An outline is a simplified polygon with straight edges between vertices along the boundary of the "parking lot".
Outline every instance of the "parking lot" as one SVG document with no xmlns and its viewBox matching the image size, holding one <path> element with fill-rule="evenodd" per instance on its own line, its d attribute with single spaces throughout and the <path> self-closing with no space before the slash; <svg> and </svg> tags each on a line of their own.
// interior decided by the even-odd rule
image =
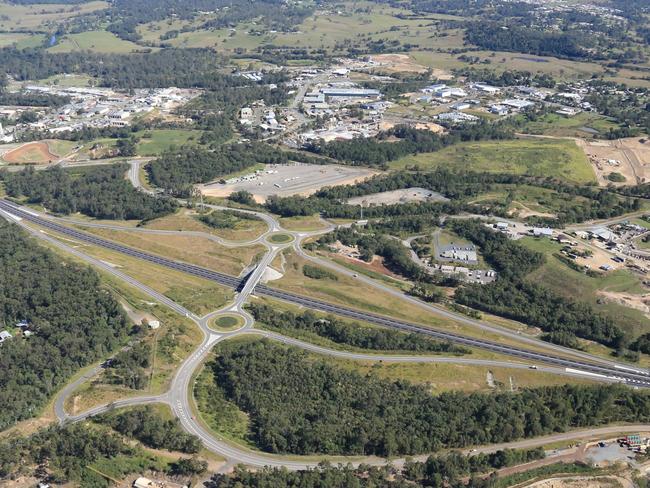
<svg viewBox="0 0 650 488">
<path fill-rule="evenodd" d="M 246 175 L 221 183 L 216 182 L 207 184 L 200 187 L 202 193 L 207 196 L 226 197 L 236 191 L 244 190 L 253 194 L 257 203 L 262 203 L 271 195 L 285 196 L 299 195 L 308 196 L 323 187 L 350 184 L 363 180 L 377 173 L 369 169 L 336 165 L 315 165 L 296 163 L 287 165 L 267 165 L 264 170 Z"/>
</svg>

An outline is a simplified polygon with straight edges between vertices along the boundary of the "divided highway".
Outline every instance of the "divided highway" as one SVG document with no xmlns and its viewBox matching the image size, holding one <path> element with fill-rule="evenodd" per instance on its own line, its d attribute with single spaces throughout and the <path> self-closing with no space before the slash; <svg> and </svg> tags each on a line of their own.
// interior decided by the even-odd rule
<svg viewBox="0 0 650 488">
<path fill-rule="evenodd" d="M 590 374 L 618 380 L 633 386 L 650 387 L 650 372 L 610 363 L 601 365 L 551 355 L 449 332 L 431 329 L 423 326 L 341 306 L 286 292 L 263 285 L 256 285 L 253 291 L 257 294 L 275 298 L 312 309 L 338 315 L 408 332 L 412 332 L 455 343 L 517 357 L 529 361 L 540 361 L 580 372 L 585 372 L 587 378 Z M 92 235 L 61 225 L 2 198 L 0 202 L 0 209 L 14 216 L 87 243 L 99 246 L 159 265 L 190 274 L 239 290 L 246 284 L 242 279 L 189 264 L 176 261 L 144 252 Z"/>
</svg>

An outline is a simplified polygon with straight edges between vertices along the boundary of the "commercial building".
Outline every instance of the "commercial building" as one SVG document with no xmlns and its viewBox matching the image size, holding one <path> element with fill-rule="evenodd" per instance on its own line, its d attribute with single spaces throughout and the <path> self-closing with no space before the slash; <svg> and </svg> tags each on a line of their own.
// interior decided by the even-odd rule
<svg viewBox="0 0 650 488">
<path fill-rule="evenodd" d="M 536 104 L 530 101 L 521 99 L 508 99 L 501 102 L 501 104 L 513 108 L 517 110 L 523 110 L 532 107 Z"/>
<path fill-rule="evenodd" d="M 350 88 L 323 88 L 319 91 L 327 97 L 340 98 L 377 98 L 381 97 L 381 91 L 374 89 Z"/>
</svg>

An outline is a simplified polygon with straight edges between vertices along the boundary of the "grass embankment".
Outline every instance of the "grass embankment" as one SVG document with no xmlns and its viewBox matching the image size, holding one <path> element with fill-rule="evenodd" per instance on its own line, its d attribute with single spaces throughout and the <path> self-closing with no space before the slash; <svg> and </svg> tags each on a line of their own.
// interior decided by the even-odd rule
<svg viewBox="0 0 650 488">
<path fill-rule="evenodd" d="M 93 228 L 86 228 L 85 230 L 94 234 L 155 254 L 197 265 L 235 276 L 239 275 L 259 254 L 264 252 L 263 246 L 257 245 L 243 247 L 229 248 L 203 237 L 177 235 L 141 233 L 133 231 L 121 231 Z"/>
<path fill-rule="evenodd" d="M 187 209 L 181 209 L 174 214 L 147 222 L 144 226 L 146 228 L 164 230 L 205 232 L 228 240 L 241 241 L 253 240 L 262 235 L 268 228 L 267 224 L 261 220 L 238 219 L 233 228 L 227 228 L 219 229 L 205 224 L 198 219 L 199 215 L 197 212 Z M 219 209 L 212 212 L 219 212 Z"/>
<path fill-rule="evenodd" d="M 559 178 L 578 183 L 595 182 L 595 176 L 585 154 L 572 140 L 517 139 L 508 141 L 483 141 L 451 146 L 435 153 L 426 153 L 402 158 L 391 164 L 391 168 L 402 168 L 416 166 L 425 169 L 444 167 L 482 172 L 496 172 Z"/>
</svg>

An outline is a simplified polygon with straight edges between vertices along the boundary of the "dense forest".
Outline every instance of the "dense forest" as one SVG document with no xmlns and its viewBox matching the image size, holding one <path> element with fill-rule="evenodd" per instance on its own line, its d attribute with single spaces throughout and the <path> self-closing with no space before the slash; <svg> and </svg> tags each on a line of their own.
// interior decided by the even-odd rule
<svg viewBox="0 0 650 488">
<path fill-rule="evenodd" d="M 247 306 L 247 310 L 252 314 L 256 321 L 260 322 L 270 329 L 286 334 L 299 336 L 303 333 L 312 334 L 328 339 L 339 344 L 343 344 L 363 349 L 389 351 L 412 351 L 416 352 L 466 354 L 472 352 L 464 348 L 448 343 L 444 343 L 427 338 L 417 334 L 409 334 L 387 329 L 364 327 L 356 323 L 347 322 L 332 316 L 325 318 L 319 318 L 315 313 L 308 311 L 298 314 L 289 311 L 279 312 L 266 304 L 252 303 Z"/>
<path fill-rule="evenodd" d="M 548 339 L 562 339 L 562 343 L 569 344 L 571 336 L 593 340 L 614 348 L 621 348 L 624 344 L 625 338 L 623 332 L 610 317 L 597 313 L 587 304 L 560 295 L 548 289 L 542 284 L 526 279 L 526 275 L 543 264 L 543 255 L 531 250 L 499 233 L 487 228 L 482 221 L 475 220 L 452 220 L 450 226 L 456 234 L 475 243 L 480 249 L 485 259 L 499 274 L 499 280 L 488 285 L 465 285 L 456 291 L 455 298 L 459 303 L 475 308 L 541 328 L 544 332 L 549 332 Z"/>
<path fill-rule="evenodd" d="M 16 198 L 26 198 L 29 203 L 39 203 L 54 213 L 69 214 L 79 212 L 89 216 L 102 219 L 121 220 L 128 219 L 147 220 L 163 216 L 175 211 L 178 205 L 175 200 L 165 197 L 151 196 L 134 188 L 124 177 L 127 165 L 118 164 L 109 166 L 85 169 L 78 174 L 57 167 L 37 172 L 31 166 L 19 172 L 1 172 L 0 176 L 4 182 L 7 194 Z"/>
<path fill-rule="evenodd" d="M 0 319 L 4 327 L 13 328 L 18 321 L 27 320 L 34 335 L 27 337 L 18 333 L 0 346 L 0 405 L 0 431 L 17 421 L 34 416 L 56 390 L 79 369 L 105 356 L 124 340 L 130 327 L 118 303 L 109 292 L 101 288 L 98 275 L 90 268 L 63 261 L 31 240 L 15 225 L 0 222 L 0 302 Z"/>
<path fill-rule="evenodd" d="M 494 51 L 510 51 L 545 56 L 551 56 L 575 58 L 581 58 L 588 55 L 588 51 L 581 46 L 588 45 L 588 40 L 580 37 L 579 33 L 571 32 L 550 32 L 540 29 L 516 25 L 482 21 L 470 23 L 465 34 L 466 41 L 487 50 Z"/>
<path fill-rule="evenodd" d="M 308 454 L 314 453 L 388 456 L 429 452 L 443 448 L 503 442 L 581 427 L 601 425 L 613 422 L 644 422 L 650 419 L 650 395 L 621 386 L 568 386 L 525 389 L 518 393 L 446 393 L 433 397 L 427 387 L 414 385 L 404 381 L 395 382 L 337 367 L 323 360 L 313 359 L 300 350 L 277 345 L 265 340 L 234 344 L 222 344 L 215 359 L 208 364 L 215 376 L 215 382 L 225 395 L 251 418 L 249 437 L 261 450 L 277 453 Z"/>
<path fill-rule="evenodd" d="M 266 468 L 252 473 L 238 465 L 231 475 L 217 474 L 206 484 L 207 488 L 263 487 L 268 488 L 339 488 L 418 488 L 422 487 L 437 488 L 467 488 L 492 487 L 494 479 L 481 479 L 474 476 L 479 473 L 488 473 L 493 470 L 545 458 L 545 454 L 542 448 L 529 450 L 500 450 L 490 454 L 481 454 L 466 456 L 453 451 L 446 455 L 430 456 L 425 462 L 417 461 L 406 461 L 402 472 L 392 467 L 374 467 L 362 465 L 355 469 L 348 465 L 335 467 L 325 462 L 312 470 L 290 472 L 283 468 Z M 471 477 L 467 483 L 466 477 Z"/>
</svg>

